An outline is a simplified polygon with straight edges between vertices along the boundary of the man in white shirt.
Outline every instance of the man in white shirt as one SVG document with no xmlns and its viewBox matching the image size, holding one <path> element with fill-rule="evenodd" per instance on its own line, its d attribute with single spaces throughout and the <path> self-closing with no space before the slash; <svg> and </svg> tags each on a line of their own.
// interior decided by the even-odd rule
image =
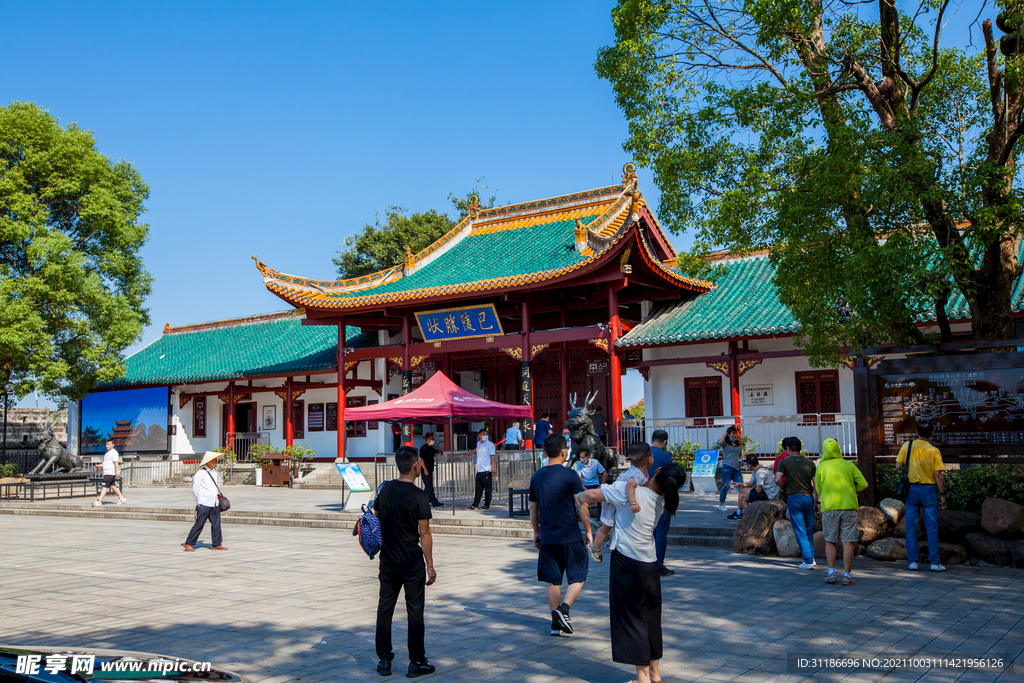
<svg viewBox="0 0 1024 683">
<path fill-rule="evenodd" d="M 208 450 L 201 461 L 200 467 L 194 475 L 192 489 L 196 502 L 196 520 L 190 532 L 184 545 L 184 551 L 193 552 L 207 520 L 211 523 L 213 550 L 227 550 L 222 544 L 221 513 L 218 500 L 219 490 L 217 479 L 218 475 L 215 470 L 219 453 Z"/>
<path fill-rule="evenodd" d="M 102 502 L 108 491 L 112 491 L 118 498 L 118 505 L 126 503 L 126 499 L 114 483 L 120 475 L 120 461 L 118 452 L 116 451 L 114 441 L 108 439 L 106 442 L 106 452 L 103 459 L 102 465 L 98 464 L 93 469 L 98 469 L 102 468 L 103 482 L 98 499 L 91 505 L 96 506 L 101 506 Z"/>
<path fill-rule="evenodd" d="M 496 452 L 494 444 L 490 441 L 487 429 L 481 429 L 478 433 L 478 441 L 475 452 L 476 462 L 475 497 L 472 505 L 467 508 L 474 511 L 480 507 L 481 498 L 483 494 L 484 503 L 481 509 L 488 510 L 491 502 L 493 482 L 492 477 L 496 467 Z M 474 451 L 470 451 L 468 455 L 472 455 Z"/>
</svg>

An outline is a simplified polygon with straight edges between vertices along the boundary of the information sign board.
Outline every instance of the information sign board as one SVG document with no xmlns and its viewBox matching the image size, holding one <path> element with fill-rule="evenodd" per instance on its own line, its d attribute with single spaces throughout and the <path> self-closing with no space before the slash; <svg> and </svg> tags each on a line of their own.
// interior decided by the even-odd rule
<svg viewBox="0 0 1024 683">
<path fill-rule="evenodd" d="M 719 453 L 718 449 L 700 449 L 695 453 L 692 477 L 714 477 L 717 469 Z"/>
<path fill-rule="evenodd" d="M 338 469 L 350 491 L 355 492 L 367 492 L 372 490 L 361 471 L 359 465 L 354 463 L 335 463 Z"/>
</svg>

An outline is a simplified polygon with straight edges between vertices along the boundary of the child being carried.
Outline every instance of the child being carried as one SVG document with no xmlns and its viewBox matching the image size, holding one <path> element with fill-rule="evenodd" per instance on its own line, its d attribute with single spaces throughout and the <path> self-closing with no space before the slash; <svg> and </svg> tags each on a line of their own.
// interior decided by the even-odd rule
<svg viewBox="0 0 1024 683">
<path fill-rule="evenodd" d="M 648 479 L 646 472 L 653 464 L 653 456 L 651 448 L 647 443 L 635 442 L 629 446 L 628 456 L 631 466 L 615 480 L 612 486 L 625 488 L 626 497 L 631 506 L 631 511 L 635 514 L 639 512 L 641 508 L 636 501 L 635 492 L 638 485 L 642 486 L 647 483 Z M 615 512 L 615 506 L 607 502 L 603 502 L 600 518 L 602 525 L 595 536 L 591 550 L 591 554 L 595 562 L 599 563 L 603 562 L 602 546 L 614 528 Z"/>
</svg>

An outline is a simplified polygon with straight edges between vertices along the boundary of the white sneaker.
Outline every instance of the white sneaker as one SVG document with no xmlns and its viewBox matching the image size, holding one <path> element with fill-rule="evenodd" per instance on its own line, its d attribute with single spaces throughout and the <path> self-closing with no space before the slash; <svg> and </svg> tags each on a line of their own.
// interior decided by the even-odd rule
<svg viewBox="0 0 1024 683">
<path fill-rule="evenodd" d="M 814 562 L 810 563 L 803 562 L 799 566 L 800 569 L 812 569 L 816 566 Z"/>
<path fill-rule="evenodd" d="M 126 503 L 127 501 L 127 499 L 126 498 L 122 498 L 117 501 L 116 505 L 121 505 Z"/>
<path fill-rule="evenodd" d="M 723 505 L 719 505 L 717 510 L 723 512 L 728 511 L 728 508 L 727 507 Z"/>
<path fill-rule="evenodd" d="M 917 562 L 910 562 L 908 566 L 908 570 L 916 571 L 920 568 L 919 567 Z"/>
<path fill-rule="evenodd" d="M 946 569 L 943 565 L 939 564 L 931 564 L 930 569 L 933 572 L 941 572 L 946 570 Z"/>
<path fill-rule="evenodd" d="M 102 506 L 102 504 L 101 502 L 97 500 L 92 503 L 92 506 Z"/>
</svg>

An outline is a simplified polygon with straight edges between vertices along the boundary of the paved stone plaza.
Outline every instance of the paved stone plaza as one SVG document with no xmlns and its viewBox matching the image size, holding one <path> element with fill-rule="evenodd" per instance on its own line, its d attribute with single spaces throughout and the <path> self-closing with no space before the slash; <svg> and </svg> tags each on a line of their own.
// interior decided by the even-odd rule
<svg viewBox="0 0 1024 683">
<path fill-rule="evenodd" d="M 380 681 L 374 670 L 373 628 L 376 602 L 376 562 L 368 561 L 348 531 L 225 525 L 226 553 L 210 551 L 208 530 L 195 554 L 180 550 L 187 527 L 175 523 L 101 519 L 3 516 L 0 521 L 5 546 L 0 587 L 4 643 L 122 648 L 210 660 L 260 681 Z M 723 550 L 669 547 L 669 563 L 678 574 L 663 581 L 666 654 L 661 668 L 665 681 L 799 681 L 808 677 L 787 671 L 787 653 L 872 656 L 883 654 L 1014 655 L 1017 673 L 821 673 L 808 680 L 889 681 L 1024 681 L 1024 570 L 952 566 L 945 574 L 911 573 L 893 565 L 857 559 L 855 587 L 825 586 L 823 570 L 797 571 L 792 560 L 738 556 Z M 573 609 L 574 636 L 557 638 L 546 635 L 549 619 L 543 587 L 536 582 L 533 544 L 517 539 L 434 536 L 438 582 L 427 591 L 427 653 L 439 672 L 426 681 L 629 681 L 632 671 L 611 661 L 608 631 L 607 563 L 593 565 L 587 587 Z M 396 673 L 405 673 L 404 609 L 396 610 Z"/>
</svg>

